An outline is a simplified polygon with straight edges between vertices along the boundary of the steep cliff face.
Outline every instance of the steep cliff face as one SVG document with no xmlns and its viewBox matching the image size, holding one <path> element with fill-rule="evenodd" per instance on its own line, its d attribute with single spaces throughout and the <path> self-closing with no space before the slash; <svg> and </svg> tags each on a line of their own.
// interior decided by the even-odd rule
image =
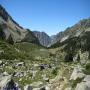
<svg viewBox="0 0 90 90">
<path fill-rule="evenodd" d="M 44 32 L 35 31 L 32 33 L 34 33 L 37 38 L 38 38 L 41 45 L 48 47 L 51 43 L 51 38 Z"/>
<path fill-rule="evenodd" d="M 20 41 L 29 42 L 34 42 L 32 43 L 36 42 L 34 43 L 38 42 L 39 44 L 38 40 L 30 30 L 25 29 L 22 27 L 16 22 L 12 19 L 12 18 L 0 4 L 0 38 L 2 38 L 10 42 L 14 41 L 12 42 L 16 43 L 14 42 L 22 42 Z"/>
</svg>

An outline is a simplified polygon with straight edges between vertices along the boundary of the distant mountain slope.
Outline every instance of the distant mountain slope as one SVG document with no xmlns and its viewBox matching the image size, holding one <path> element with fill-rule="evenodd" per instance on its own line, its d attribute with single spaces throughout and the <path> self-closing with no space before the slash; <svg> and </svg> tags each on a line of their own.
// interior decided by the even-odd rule
<svg viewBox="0 0 90 90">
<path fill-rule="evenodd" d="M 40 44 L 47 47 L 48 46 L 51 44 L 51 39 L 45 32 L 33 31 L 33 32 L 35 35 L 39 40 Z"/>
<path fill-rule="evenodd" d="M 63 32 L 60 32 L 55 35 L 52 35 L 51 38 L 51 45 L 52 45 L 58 41 L 63 37 Z"/>
<path fill-rule="evenodd" d="M 61 38 L 60 39 L 60 40 L 56 42 L 56 43 L 51 46 L 51 48 L 58 48 L 56 47 L 61 48 L 62 54 L 64 51 L 64 57 L 63 55 L 64 59 L 64 60 L 71 61 L 75 60 L 79 60 L 79 59 L 84 62 L 83 60 L 85 60 L 85 61 L 89 59 L 90 59 L 90 17 L 89 19 L 85 19 L 81 20 L 81 21 L 70 28 L 66 29 L 67 30 L 63 32 L 64 34 L 65 35 Z M 60 53 L 59 50 L 58 52 Z"/>
<path fill-rule="evenodd" d="M 16 22 L 12 19 L 12 18 L 2 6 L 0 4 L 0 38 L 8 41 L 11 42 L 15 43 L 16 42 L 23 42 L 21 41 L 28 42 L 39 43 L 38 39 L 37 39 L 31 31 L 27 29 L 25 29 L 22 27 Z"/>
<path fill-rule="evenodd" d="M 59 33 L 56 35 L 55 35 L 53 40 L 56 40 L 56 44 L 55 42 L 52 46 L 56 46 L 55 47 L 59 46 L 60 43 L 62 43 L 68 39 L 76 37 L 78 37 L 83 33 L 84 34 L 88 29 L 89 27 L 90 29 L 90 18 L 86 19 L 84 19 L 80 21 L 76 24 L 73 26 L 68 28 L 64 31 Z"/>
</svg>

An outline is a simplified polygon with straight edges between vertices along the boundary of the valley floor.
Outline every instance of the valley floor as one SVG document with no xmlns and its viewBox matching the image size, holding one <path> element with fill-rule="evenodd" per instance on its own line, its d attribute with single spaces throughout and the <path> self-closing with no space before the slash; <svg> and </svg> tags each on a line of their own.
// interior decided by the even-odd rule
<svg viewBox="0 0 90 90">
<path fill-rule="evenodd" d="M 86 70 L 87 68 L 90 69 L 90 63 L 88 59 L 87 62 L 83 63 L 79 62 L 66 62 L 64 61 L 62 55 L 63 57 L 64 53 L 61 53 L 60 48 L 49 49 L 43 48 L 43 47 L 28 43 L 18 43 L 13 46 L 13 45 L 8 44 L 5 42 L 0 42 L 0 79 L 0 84 L 1 90 L 13 90 L 13 88 L 17 88 L 14 90 L 80 90 L 81 86 L 80 88 L 80 85 L 84 86 L 81 84 L 87 82 L 88 84 L 89 82 L 90 81 L 86 81 L 84 82 L 83 80 L 88 77 L 90 80 L 90 72 Z M 83 88 L 88 87 L 90 87 L 86 84 L 84 85 L 87 85 Z M 85 90 L 89 90 L 87 89 L 82 89 Z"/>
</svg>

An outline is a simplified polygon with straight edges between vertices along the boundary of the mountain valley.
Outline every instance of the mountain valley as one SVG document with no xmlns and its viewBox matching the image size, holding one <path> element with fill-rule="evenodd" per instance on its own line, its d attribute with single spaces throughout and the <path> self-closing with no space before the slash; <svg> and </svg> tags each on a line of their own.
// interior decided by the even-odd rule
<svg viewBox="0 0 90 90">
<path fill-rule="evenodd" d="M 4 8 L 0 4 L 0 90 L 82 90 L 90 90 L 90 35 L 90 18 L 85 19 L 81 20 L 76 24 L 71 27 L 67 28 L 64 32 L 60 32 L 56 35 L 50 36 L 45 33 L 46 32 L 33 31 L 29 30 L 31 29 L 25 29 L 22 27 L 15 21 L 12 18 Z"/>
</svg>

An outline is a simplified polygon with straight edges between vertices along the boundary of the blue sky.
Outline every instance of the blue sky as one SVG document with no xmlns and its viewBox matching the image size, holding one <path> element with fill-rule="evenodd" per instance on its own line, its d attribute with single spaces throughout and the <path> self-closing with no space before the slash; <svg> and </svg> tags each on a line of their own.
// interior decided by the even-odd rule
<svg viewBox="0 0 90 90">
<path fill-rule="evenodd" d="M 0 0 L 0 4 L 5 7 L 8 12 L 13 18 L 15 20 L 22 26 L 25 28 L 28 28 L 32 30 L 44 31 L 50 35 L 52 35 L 64 30 L 68 27 L 69 27 L 73 25 L 79 21 L 80 20 L 84 18 L 86 18 L 90 17 L 90 0 Z"/>
</svg>

